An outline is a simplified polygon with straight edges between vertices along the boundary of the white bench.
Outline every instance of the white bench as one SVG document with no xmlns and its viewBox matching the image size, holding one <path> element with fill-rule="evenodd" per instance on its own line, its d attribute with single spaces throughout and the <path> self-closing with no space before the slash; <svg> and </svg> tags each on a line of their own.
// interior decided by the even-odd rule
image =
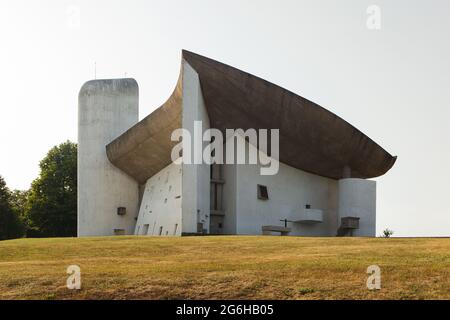
<svg viewBox="0 0 450 320">
<path fill-rule="evenodd" d="M 279 232 L 281 236 L 284 236 L 289 235 L 290 231 L 291 233 L 291 228 L 281 226 L 267 225 L 266 226 L 262 226 L 262 234 L 265 235 L 271 235 L 273 231 L 274 232 Z"/>
</svg>

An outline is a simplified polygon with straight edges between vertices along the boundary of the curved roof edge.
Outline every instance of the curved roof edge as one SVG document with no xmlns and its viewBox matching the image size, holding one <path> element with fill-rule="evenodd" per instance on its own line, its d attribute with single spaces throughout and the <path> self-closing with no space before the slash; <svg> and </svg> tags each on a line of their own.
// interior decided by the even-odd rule
<svg viewBox="0 0 450 320">
<path fill-rule="evenodd" d="M 397 159 L 359 130 L 338 116 L 322 107 L 304 98 L 265 80 L 230 66 L 188 51 L 182 50 L 182 57 L 199 75 L 203 96 L 212 127 L 221 130 L 242 128 L 267 129 L 276 128 L 280 129 L 280 162 L 311 173 L 338 180 L 344 176 L 344 168 L 350 168 L 352 178 L 371 178 L 384 175 L 394 164 Z M 142 183 L 170 163 L 170 154 L 175 142 L 170 141 L 171 132 L 177 128 L 181 128 L 182 102 L 182 86 L 183 68 L 181 68 L 178 83 L 171 97 L 161 106 L 106 147 L 109 160 L 116 166 Z"/>
<path fill-rule="evenodd" d="M 107 156 L 110 162 L 142 184 L 149 178 L 171 163 L 171 151 L 177 142 L 171 141 L 171 133 L 176 129 L 182 127 L 182 76 L 180 75 L 177 84 L 172 94 L 166 102 L 146 117 L 110 143 L 106 147 Z"/>
</svg>

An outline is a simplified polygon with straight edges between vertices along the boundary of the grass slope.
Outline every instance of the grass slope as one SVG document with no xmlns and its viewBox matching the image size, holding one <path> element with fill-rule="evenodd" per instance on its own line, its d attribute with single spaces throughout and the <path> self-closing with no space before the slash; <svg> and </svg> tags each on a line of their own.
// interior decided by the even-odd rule
<svg viewBox="0 0 450 320">
<path fill-rule="evenodd" d="M 245 299 L 450 299 L 450 238 L 323 238 L 247 236 L 167 237 L 145 237 L 126 236 L 122 237 L 23 239 L 0 242 L 0 299 Z M 367 267 L 373 264 L 380 265 L 382 274 L 382 290 L 371 291 L 366 288 Z M 80 265 L 82 275 L 82 290 L 68 290 L 65 285 L 67 277 L 66 268 L 72 264 Z"/>
</svg>

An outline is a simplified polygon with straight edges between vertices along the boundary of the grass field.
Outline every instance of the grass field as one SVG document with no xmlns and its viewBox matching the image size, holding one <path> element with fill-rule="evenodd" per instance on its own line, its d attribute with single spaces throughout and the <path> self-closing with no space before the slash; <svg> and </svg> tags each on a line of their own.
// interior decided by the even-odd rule
<svg viewBox="0 0 450 320">
<path fill-rule="evenodd" d="M 23 239 L 0 242 L 0 299 L 450 299 L 450 238 L 323 238 L 247 236 L 165 237 L 125 237 Z M 66 288 L 66 268 L 73 263 L 81 267 L 82 290 L 70 290 Z M 371 291 L 366 288 L 367 267 L 374 264 L 381 267 L 381 290 Z"/>
</svg>

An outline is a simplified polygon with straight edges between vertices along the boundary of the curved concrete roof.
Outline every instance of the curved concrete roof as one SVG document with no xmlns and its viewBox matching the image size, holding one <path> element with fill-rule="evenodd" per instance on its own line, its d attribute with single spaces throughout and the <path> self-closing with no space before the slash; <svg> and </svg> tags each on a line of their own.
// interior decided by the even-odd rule
<svg viewBox="0 0 450 320">
<path fill-rule="evenodd" d="M 392 167 L 396 159 L 376 143 L 349 123 L 322 107 L 306 99 L 267 81 L 232 67 L 194 53 L 183 50 L 182 57 L 198 73 L 205 103 L 212 127 L 220 130 L 241 128 L 245 130 L 250 128 L 261 129 L 280 128 L 280 161 L 296 168 L 322 176 L 334 179 L 342 179 L 345 166 L 351 168 L 351 177 L 364 178 L 373 178 L 384 174 Z M 176 142 L 170 141 L 171 131 L 181 127 L 182 101 L 182 70 L 177 86 L 168 101 L 125 133 L 107 145 L 107 154 L 110 162 L 142 183 L 171 162 L 170 153 Z"/>
</svg>

